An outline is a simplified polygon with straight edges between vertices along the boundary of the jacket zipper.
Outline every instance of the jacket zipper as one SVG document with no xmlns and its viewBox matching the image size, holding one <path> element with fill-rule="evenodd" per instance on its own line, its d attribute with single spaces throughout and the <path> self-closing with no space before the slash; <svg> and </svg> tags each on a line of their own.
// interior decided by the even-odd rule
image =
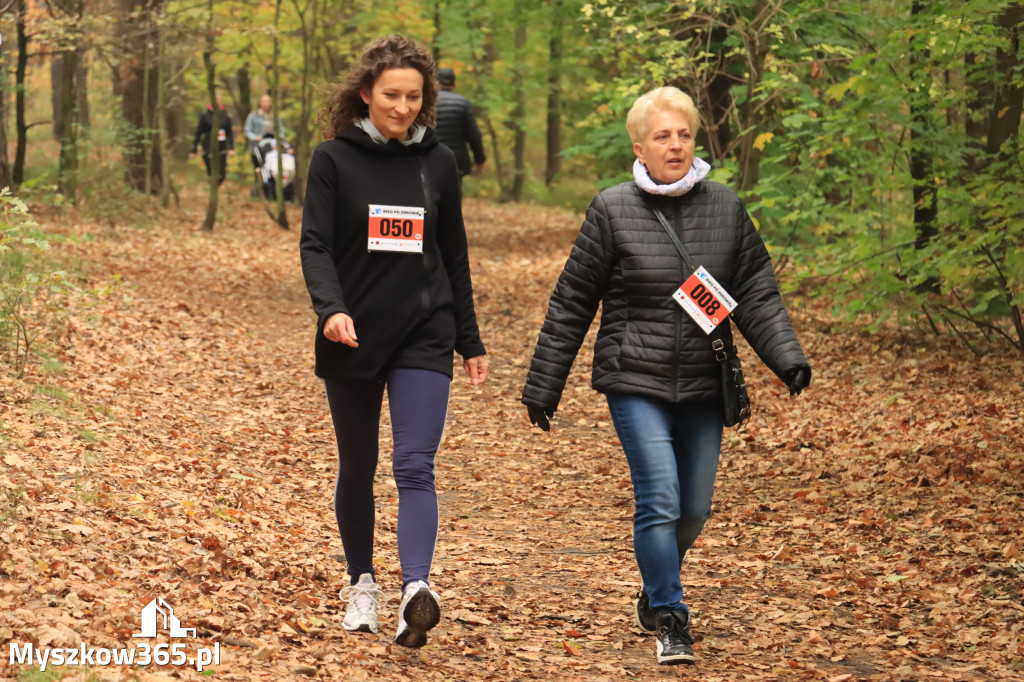
<svg viewBox="0 0 1024 682">
<path fill-rule="evenodd" d="M 681 364 L 682 338 L 682 309 L 678 306 L 673 306 L 674 308 L 676 334 L 674 360 L 672 392 L 672 402 L 679 402 L 679 377 Z M 685 273 L 687 265 L 680 259 L 681 277 L 680 282 L 682 283 L 689 276 Z M 672 225 L 674 230 L 679 218 L 678 212 L 673 216 Z"/>
<path fill-rule="evenodd" d="M 421 294 L 421 302 L 425 313 L 431 309 L 431 302 L 430 289 L 432 285 L 432 279 L 431 275 L 432 261 L 427 244 L 427 233 L 428 221 L 431 214 L 430 207 L 430 199 L 431 193 L 429 180 L 425 162 L 422 156 L 417 157 L 423 193 L 424 209 L 424 236 L 423 264 L 426 277 L 426 285 Z M 439 224 L 435 219 L 435 230 Z"/>
</svg>

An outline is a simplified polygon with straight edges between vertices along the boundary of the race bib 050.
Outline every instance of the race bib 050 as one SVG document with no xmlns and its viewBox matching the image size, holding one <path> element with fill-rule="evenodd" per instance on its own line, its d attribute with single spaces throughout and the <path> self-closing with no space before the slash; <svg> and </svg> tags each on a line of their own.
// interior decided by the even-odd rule
<svg viewBox="0 0 1024 682">
<path fill-rule="evenodd" d="M 413 253 L 423 253 L 423 238 L 425 209 L 421 207 L 413 207 L 378 205 L 370 204 L 369 209 L 368 238 L 368 251 L 381 251 Z"/>
</svg>

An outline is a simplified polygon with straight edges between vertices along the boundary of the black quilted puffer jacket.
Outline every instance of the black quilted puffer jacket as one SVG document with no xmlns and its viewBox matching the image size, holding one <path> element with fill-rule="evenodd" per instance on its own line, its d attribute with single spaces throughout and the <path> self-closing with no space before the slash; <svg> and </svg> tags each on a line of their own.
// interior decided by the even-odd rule
<svg viewBox="0 0 1024 682">
<path fill-rule="evenodd" d="M 697 266 L 703 265 L 739 304 L 724 324 L 732 320 L 763 362 L 782 380 L 790 369 L 809 366 L 781 301 L 769 254 L 737 194 L 721 184 L 703 180 L 685 195 L 674 197 L 647 194 L 631 181 L 606 189 L 593 200 L 550 300 L 521 400 L 525 404 L 554 409 L 558 404 L 571 366 L 600 304 L 602 313 L 594 354 L 592 384 L 599 392 L 616 392 L 673 401 L 720 401 L 719 374 L 709 338 L 671 296 L 690 274 L 648 202 L 660 207 Z M 732 344 L 731 329 L 726 328 L 723 339 Z"/>
</svg>

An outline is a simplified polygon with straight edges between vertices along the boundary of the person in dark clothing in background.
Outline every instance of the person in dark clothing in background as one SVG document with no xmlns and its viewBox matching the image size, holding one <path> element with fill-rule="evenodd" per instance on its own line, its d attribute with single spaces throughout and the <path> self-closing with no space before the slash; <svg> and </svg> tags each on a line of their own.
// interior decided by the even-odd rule
<svg viewBox="0 0 1024 682">
<path fill-rule="evenodd" d="M 438 72 L 438 81 L 441 87 L 437 108 L 436 132 L 440 142 L 455 152 L 460 178 L 472 173 L 474 164 L 477 174 L 482 173 L 486 160 L 482 136 L 476 121 L 472 105 L 467 98 L 454 92 L 455 82 L 455 72 L 449 68 L 440 68 Z M 473 150 L 473 160 L 472 164 L 467 145 Z"/>
<path fill-rule="evenodd" d="M 218 184 L 222 183 L 226 175 L 227 155 L 234 155 L 233 143 L 234 143 L 231 119 L 224 107 L 221 95 L 217 93 L 216 98 L 217 105 L 220 110 L 220 125 L 217 135 L 219 147 Z M 198 147 L 202 146 L 202 158 L 206 168 L 207 175 L 211 174 L 211 136 L 213 117 L 213 107 L 208 104 L 206 109 L 199 117 L 189 158 L 194 158 Z"/>
</svg>

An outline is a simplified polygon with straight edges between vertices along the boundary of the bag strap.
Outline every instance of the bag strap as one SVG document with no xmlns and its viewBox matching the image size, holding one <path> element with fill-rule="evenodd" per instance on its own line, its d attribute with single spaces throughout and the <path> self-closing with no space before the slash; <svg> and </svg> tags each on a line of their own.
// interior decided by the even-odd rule
<svg viewBox="0 0 1024 682">
<path fill-rule="evenodd" d="M 685 266 L 692 272 L 696 271 L 697 267 L 693 264 L 692 258 L 671 226 L 662 211 L 646 196 L 642 195 L 644 200 L 657 218 L 682 258 Z M 716 360 L 721 361 L 728 359 L 729 352 L 721 338 L 714 338 L 715 334 L 719 334 L 721 327 L 712 332 L 711 338 L 712 346 L 716 356 Z"/>
<path fill-rule="evenodd" d="M 645 196 L 644 199 L 659 221 L 682 258 L 687 268 L 692 272 L 698 268 L 693 264 L 692 259 L 666 218 L 662 211 L 656 206 Z"/>
</svg>

